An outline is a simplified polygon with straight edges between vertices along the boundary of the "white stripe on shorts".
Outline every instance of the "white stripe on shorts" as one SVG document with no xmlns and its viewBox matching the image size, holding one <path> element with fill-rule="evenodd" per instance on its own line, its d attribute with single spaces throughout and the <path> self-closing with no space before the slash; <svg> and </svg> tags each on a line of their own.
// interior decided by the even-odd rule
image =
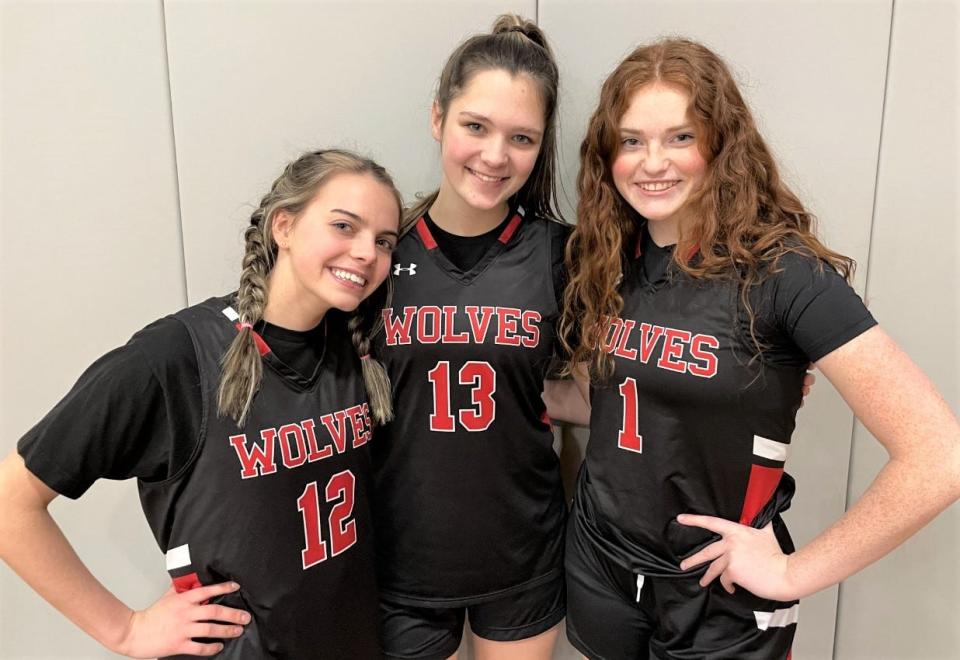
<svg viewBox="0 0 960 660">
<path fill-rule="evenodd" d="M 773 612 L 767 612 L 753 611 L 757 622 L 757 627 L 762 630 L 766 630 L 771 627 L 784 627 L 797 623 L 798 619 L 799 604 L 795 604 L 791 607 L 786 609 L 778 609 Z"/>
</svg>

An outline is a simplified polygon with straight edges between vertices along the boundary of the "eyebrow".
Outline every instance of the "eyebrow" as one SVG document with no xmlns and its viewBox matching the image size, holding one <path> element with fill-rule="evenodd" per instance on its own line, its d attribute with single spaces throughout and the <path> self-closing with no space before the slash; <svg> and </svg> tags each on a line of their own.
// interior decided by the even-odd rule
<svg viewBox="0 0 960 660">
<path fill-rule="evenodd" d="M 680 125 L 668 128 L 665 132 L 672 133 L 685 130 L 690 131 L 694 130 L 693 124 L 689 123 L 685 123 Z M 619 127 L 619 134 L 644 135 L 644 132 L 640 130 L 627 127 Z"/>
<path fill-rule="evenodd" d="M 462 111 L 458 114 L 462 117 L 465 116 L 486 123 L 493 123 L 489 118 L 481 114 L 469 111 Z M 513 130 L 538 136 L 542 135 L 543 131 L 532 127 L 518 126 L 520 127 L 514 127 Z"/>
<path fill-rule="evenodd" d="M 339 213 L 347 216 L 359 222 L 366 224 L 366 221 L 362 217 L 355 213 L 350 211 L 338 208 L 331 209 L 331 213 Z M 399 238 L 399 234 L 397 231 L 389 230 L 381 233 L 389 235 L 395 238 Z"/>
</svg>

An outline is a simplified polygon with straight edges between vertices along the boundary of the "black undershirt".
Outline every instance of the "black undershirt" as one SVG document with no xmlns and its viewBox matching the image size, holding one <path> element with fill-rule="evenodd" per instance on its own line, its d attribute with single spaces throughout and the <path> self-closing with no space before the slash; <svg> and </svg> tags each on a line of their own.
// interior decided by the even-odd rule
<svg viewBox="0 0 960 660">
<path fill-rule="evenodd" d="M 510 208 L 506 218 L 494 228 L 487 232 L 476 236 L 464 236 L 451 233 L 438 226 L 428 213 L 424 213 L 424 219 L 440 250 L 456 267 L 465 272 L 469 271 L 476 265 L 497 239 L 515 212 Z"/>
</svg>

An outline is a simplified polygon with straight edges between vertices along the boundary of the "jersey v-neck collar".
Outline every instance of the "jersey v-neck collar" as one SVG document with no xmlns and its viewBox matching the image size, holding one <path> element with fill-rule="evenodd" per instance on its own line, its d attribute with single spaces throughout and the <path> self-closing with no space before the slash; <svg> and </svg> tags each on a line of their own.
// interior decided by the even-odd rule
<svg viewBox="0 0 960 660">
<path fill-rule="evenodd" d="M 322 321 L 324 344 L 320 355 L 312 374 L 305 376 L 281 360 L 270 347 L 260 332 L 251 327 L 251 332 L 259 353 L 264 363 L 287 383 L 297 389 L 303 391 L 311 389 L 316 383 L 322 371 L 327 354 L 328 336 L 326 315 Z M 239 331 L 241 327 L 238 314 L 232 307 L 228 306 L 222 310 L 223 315 L 232 322 L 235 328 Z M 273 327 L 284 330 L 278 326 Z"/>
<path fill-rule="evenodd" d="M 451 278 L 463 284 L 469 284 L 483 273 L 495 259 L 499 256 L 515 235 L 522 222 L 524 215 L 524 209 L 519 206 L 508 212 L 509 221 L 496 239 L 477 262 L 469 270 L 463 270 L 448 259 L 439 246 L 423 215 L 418 219 L 415 225 L 415 231 L 418 238 L 430 257 L 439 268 Z"/>
<path fill-rule="evenodd" d="M 670 280 L 671 276 L 675 269 L 673 262 L 673 254 L 676 249 L 676 244 L 659 247 L 648 234 L 646 221 L 641 225 L 637 237 L 633 257 L 633 266 L 639 274 L 642 284 L 652 290 L 658 289 Z M 667 261 L 665 267 L 653 278 L 649 277 L 644 256 L 643 245 L 647 237 L 652 247 L 650 251 L 669 252 L 669 255 L 664 255 Z M 688 263 L 693 261 L 699 255 L 699 246 L 693 246 L 686 258 Z"/>
</svg>

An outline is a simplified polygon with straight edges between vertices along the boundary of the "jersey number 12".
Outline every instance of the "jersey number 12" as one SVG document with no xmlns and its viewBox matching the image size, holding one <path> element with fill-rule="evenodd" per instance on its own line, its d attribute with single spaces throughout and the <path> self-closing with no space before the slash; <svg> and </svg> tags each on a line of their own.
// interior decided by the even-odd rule
<svg viewBox="0 0 960 660">
<path fill-rule="evenodd" d="M 351 518 L 354 505 L 355 478 L 350 470 L 345 470 L 332 476 L 327 483 L 324 494 L 326 502 L 336 502 L 331 508 L 328 518 L 328 525 L 330 541 L 330 556 L 336 556 L 353 546 L 357 540 L 356 521 Z M 308 483 L 301 495 L 297 500 L 298 510 L 302 513 L 305 538 L 305 547 L 302 551 L 302 565 L 305 570 L 328 559 L 327 542 L 322 539 L 321 530 L 319 491 L 317 481 Z"/>
</svg>

